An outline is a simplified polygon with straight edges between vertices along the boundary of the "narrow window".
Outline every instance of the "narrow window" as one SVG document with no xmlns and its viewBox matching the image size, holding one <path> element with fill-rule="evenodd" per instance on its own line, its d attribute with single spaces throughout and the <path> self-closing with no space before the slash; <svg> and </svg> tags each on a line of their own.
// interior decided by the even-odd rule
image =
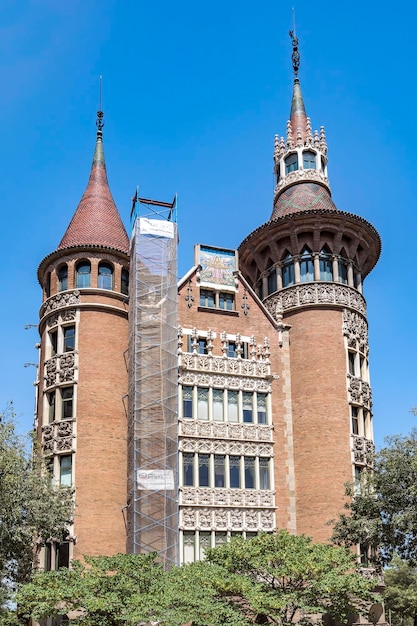
<svg viewBox="0 0 417 626">
<path fill-rule="evenodd" d="M 58 291 L 62 291 L 67 290 L 68 286 L 68 269 L 67 265 L 62 265 L 58 270 L 57 274 L 58 278 Z"/>
<path fill-rule="evenodd" d="M 58 334 L 57 330 L 56 330 L 49 333 L 51 357 L 56 355 L 57 353 L 58 338 Z"/>
<path fill-rule="evenodd" d="M 228 310 L 230 311 L 234 310 L 234 294 L 230 293 L 226 293 L 220 292 L 219 295 L 219 308 L 224 310 Z"/>
<path fill-rule="evenodd" d="M 50 296 L 51 284 L 51 273 L 49 272 L 46 277 L 45 281 L 45 285 L 44 290 L 45 288 L 45 294 L 46 298 L 49 298 Z"/>
<path fill-rule="evenodd" d="M 234 391 L 228 391 L 228 422 L 238 422 L 238 392 Z"/>
<path fill-rule="evenodd" d="M 199 472 L 199 487 L 209 487 L 209 454 L 198 454 Z"/>
<path fill-rule="evenodd" d="M 295 282 L 295 276 L 294 265 L 292 256 L 288 253 L 285 258 L 282 270 L 283 287 L 292 286 Z"/>
<path fill-rule="evenodd" d="M 257 396 L 257 410 L 258 424 L 267 424 L 267 419 L 266 402 L 267 398 L 266 394 L 258 393 Z"/>
<path fill-rule="evenodd" d="M 290 172 L 298 170 L 298 157 L 297 153 L 293 153 L 286 157 L 285 162 L 285 168 L 286 174 L 289 174 Z"/>
<path fill-rule="evenodd" d="M 55 403 L 56 395 L 55 391 L 54 391 L 47 394 L 48 410 L 48 422 L 51 423 L 55 420 Z"/>
<path fill-rule="evenodd" d="M 355 367 L 356 353 L 352 351 L 348 351 L 348 359 L 349 373 L 353 376 L 355 376 L 355 371 L 356 371 Z"/>
<path fill-rule="evenodd" d="M 358 408 L 353 406 L 352 405 L 351 409 L 352 433 L 355 435 L 359 435 L 359 421 Z"/>
<path fill-rule="evenodd" d="M 357 494 L 361 494 L 363 475 L 363 467 L 359 466 L 355 466 L 355 492 Z"/>
<path fill-rule="evenodd" d="M 211 547 L 211 532 L 209 531 L 200 531 L 199 534 L 199 559 L 202 560 L 205 558 L 205 553 L 207 549 Z"/>
<path fill-rule="evenodd" d="M 301 255 L 300 260 L 300 282 L 310 282 L 314 281 L 314 265 L 312 255 L 308 248 L 304 248 Z"/>
<path fill-rule="evenodd" d="M 122 269 L 121 274 L 121 293 L 125 295 L 129 295 L 129 274 L 128 270 Z"/>
<path fill-rule="evenodd" d="M 277 277 L 276 270 L 277 269 L 273 268 L 269 271 L 267 280 L 268 288 L 268 294 L 274 293 L 277 289 Z"/>
<path fill-rule="evenodd" d="M 73 389 L 72 385 L 71 387 L 65 387 L 61 389 L 62 407 L 62 412 L 61 419 L 69 419 L 73 417 Z"/>
<path fill-rule="evenodd" d="M 188 386 L 184 386 L 186 387 L 182 387 L 183 409 L 183 418 L 193 418 L 192 409 L 192 404 L 193 388 Z"/>
<path fill-rule="evenodd" d="M 223 390 L 213 389 L 213 419 L 216 421 L 224 421 L 224 394 Z"/>
<path fill-rule="evenodd" d="M 184 563 L 190 563 L 195 561 L 195 533 L 191 531 L 183 531 L 183 553 Z"/>
<path fill-rule="evenodd" d="M 236 346 L 236 342 L 232 341 L 228 341 L 227 350 L 227 356 L 230 358 L 235 358 L 237 357 Z"/>
<path fill-rule="evenodd" d="M 60 480 L 59 482 L 60 486 L 72 486 L 72 455 L 65 455 L 59 457 L 60 469 Z"/>
<path fill-rule="evenodd" d="M 55 561 L 56 569 L 59 569 L 63 567 L 69 568 L 69 542 L 67 541 L 57 544 L 56 545 L 56 556 Z"/>
<path fill-rule="evenodd" d="M 214 487 L 221 488 L 225 487 L 225 455 L 214 455 Z"/>
<path fill-rule="evenodd" d="M 215 295 L 213 291 L 208 290 L 204 289 L 200 289 L 200 306 L 212 308 L 216 307 L 215 306 Z"/>
<path fill-rule="evenodd" d="M 227 532 L 222 532 L 216 531 L 215 534 L 215 546 L 223 545 L 227 543 Z"/>
<path fill-rule="evenodd" d="M 90 287 L 91 269 L 91 265 L 89 261 L 84 260 L 77 263 L 76 268 L 76 288 L 86 288 Z"/>
<path fill-rule="evenodd" d="M 255 457 L 244 457 L 245 481 L 245 489 L 255 489 Z"/>
<path fill-rule="evenodd" d="M 245 392 L 243 394 L 243 422 L 248 423 L 252 423 L 253 421 L 253 396 L 251 393 Z"/>
<path fill-rule="evenodd" d="M 229 470 L 230 484 L 230 488 L 241 488 L 240 473 L 240 456 L 229 456 Z"/>
<path fill-rule="evenodd" d="M 52 565 L 52 546 L 51 542 L 49 542 L 45 544 L 44 551 L 44 558 L 45 556 L 44 565 L 44 571 L 51 571 Z"/>
<path fill-rule="evenodd" d="M 259 457 L 259 489 L 270 489 L 270 459 L 265 457 Z"/>
<path fill-rule="evenodd" d="M 112 266 L 108 263 L 99 263 L 98 270 L 98 288 L 110 290 L 114 289 L 113 288 L 113 270 Z"/>
<path fill-rule="evenodd" d="M 208 350 L 207 339 L 205 338 L 199 338 L 198 341 L 198 353 L 204 355 L 208 354 Z"/>
<path fill-rule="evenodd" d="M 183 453 L 183 482 L 184 486 L 194 486 L 194 454 L 190 453 Z"/>
<path fill-rule="evenodd" d="M 68 326 L 63 328 L 63 352 L 67 352 L 72 351 L 75 349 L 75 326 Z"/>
<path fill-rule="evenodd" d="M 201 420 L 208 420 L 208 389 L 204 388 L 197 388 L 197 418 Z"/>
<path fill-rule="evenodd" d="M 303 169 L 316 169 L 316 155 L 314 152 L 310 151 L 304 151 L 303 154 Z"/>
<path fill-rule="evenodd" d="M 333 281 L 333 274 L 332 261 L 331 254 L 324 249 L 323 248 L 319 255 L 320 269 L 320 280 L 325 281 Z"/>
<path fill-rule="evenodd" d="M 345 259 L 339 259 L 338 262 L 338 266 L 339 282 L 343 283 L 344 284 L 348 284 L 348 265 Z"/>
</svg>

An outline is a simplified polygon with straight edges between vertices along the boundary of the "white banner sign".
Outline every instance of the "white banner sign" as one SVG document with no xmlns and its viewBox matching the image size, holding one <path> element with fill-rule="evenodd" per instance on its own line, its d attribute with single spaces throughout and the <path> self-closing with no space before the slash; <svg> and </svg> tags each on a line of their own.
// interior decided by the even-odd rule
<svg viewBox="0 0 417 626">
<path fill-rule="evenodd" d="M 141 234 L 147 234 L 161 237 L 170 238 L 174 238 L 174 223 L 165 220 L 149 219 L 143 217 L 139 219 L 139 229 Z"/>
<path fill-rule="evenodd" d="M 175 490 L 173 470 L 159 470 L 155 469 L 151 470 L 145 470 L 139 469 L 137 472 L 137 490 Z"/>
</svg>

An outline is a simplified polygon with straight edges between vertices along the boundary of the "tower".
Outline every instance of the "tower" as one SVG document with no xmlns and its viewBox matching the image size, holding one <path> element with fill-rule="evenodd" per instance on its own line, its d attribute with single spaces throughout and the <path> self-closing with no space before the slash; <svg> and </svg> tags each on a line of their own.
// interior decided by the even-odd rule
<svg viewBox="0 0 417 626">
<path fill-rule="evenodd" d="M 255 230 L 239 245 L 240 269 L 276 321 L 285 325 L 283 348 L 286 352 L 282 374 L 286 398 L 282 410 L 291 435 L 292 446 L 287 446 L 287 467 L 291 504 L 288 517 L 290 529 L 298 534 L 305 533 L 317 541 L 326 541 L 331 533 L 327 523 L 342 510 L 344 483 L 355 479 L 359 489 L 361 473 L 367 462 L 367 453 L 373 449 L 371 392 L 369 383 L 366 305 L 362 292 L 363 281 L 377 262 L 380 252 L 380 238 L 374 227 L 362 218 L 350 213 L 339 211 L 332 200 L 327 173 L 327 146 L 323 127 L 313 133 L 310 120 L 306 114 L 298 76 L 299 62 L 298 41 L 292 31 L 294 82 L 290 118 L 285 139 L 275 137 L 274 158 L 275 183 L 273 210 L 269 221 Z"/>
<path fill-rule="evenodd" d="M 109 188 L 103 148 L 103 112 L 97 113 L 97 134 L 93 160 L 87 187 L 58 247 L 41 262 L 37 274 L 43 291 L 39 328 L 41 337 L 40 384 L 37 411 L 38 435 L 54 481 L 58 484 L 70 486 L 74 489 L 76 507 L 74 520 L 64 542 L 47 544 L 44 549 L 46 570 L 67 564 L 71 558 L 79 558 L 86 554 L 112 554 L 125 551 L 125 526 L 123 512 L 126 501 L 127 466 L 126 459 L 126 414 L 123 402 L 128 386 L 125 354 L 128 337 L 129 240 Z"/>
</svg>

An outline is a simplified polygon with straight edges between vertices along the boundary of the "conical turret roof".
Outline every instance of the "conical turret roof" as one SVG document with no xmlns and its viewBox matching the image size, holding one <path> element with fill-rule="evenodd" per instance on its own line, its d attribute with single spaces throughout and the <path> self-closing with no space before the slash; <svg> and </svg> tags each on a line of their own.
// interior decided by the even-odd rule
<svg viewBox="0 0 417 626">
<path fill-rule="evenodd" d="M 290 121 L 293 137 L 297 138 L 299 133 L 301 133 L 301 141 L 305 142 L 307 134 L 307 118 L 306 111 L 302 95 L 299 79 L 295 77 L 294 82 L 290 116 Z"/>
<path fill-rule="evenodd" d="M 89 180 L 85 191 L 65 233 L 57 249 L 62 250 L 69 247 L 88 246 L 102 246 L 116 249 L 125 253 L 129 253 L 129 239 L 110 190 L 107 177 L 102 137 L 103 115 L 100 110 L 97 123 L 98 129 L 93 160 Z"/>
</svg>

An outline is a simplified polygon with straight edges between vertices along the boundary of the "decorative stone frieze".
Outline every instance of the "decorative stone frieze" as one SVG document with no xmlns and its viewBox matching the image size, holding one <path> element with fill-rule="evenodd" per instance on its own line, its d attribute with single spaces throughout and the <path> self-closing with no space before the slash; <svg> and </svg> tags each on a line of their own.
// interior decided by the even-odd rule
<svg viewBox="0 0 417 626">
<path fill-rule="evenodd" d="M 75 362 L 75 352 L 71 352 L 55 356 L 45 361 L 44 374 L 44 389 L 61 383 L 70 382 L 74 382 L 76 378 L 76 372 L 77 368 Z"/>
<path fill-rule="evenodd" d="M 179 377 L 179 383 L 185 385 L 193 386 L 214 387 L 221 389 L 225 389 L 264 392 L 267 393 L 271 391 L 271 383 L 268 379 L 244 378 L 220 375 L 217 376 L 204 374 L 199 374 L 187 371 L 180 370 Z"/>
<path fill-rule="evenodd" d="M 66 353 L 59 357 L 59 378 L 60 382 L 68 382 L 74 380 L 75 366 L 75 357 L 74 353 Z"/>
<path fill-rule="evenodd" d="M 201 355 L 189 353 L 179 353 L 179 367 L 186 370 L 208 372 L 215 374 L 230 374 L 238 376 L 242 376 L 265 377 L 270 375 L 270 368 L 269 359 L 265 360 L 253 360 L 238 358 L 231 358 L 209 355 Z"/>
<path fill-rule="evenodd" d="M 364 298 L 356 289 L 335 283 L 319 282 L 314 282 L 301 285 L 299 284 L 285 288 L 280 291 L 270 295 L 264 300 L 264 304 L 276 321 L 281 321 L 280 315 L 284 312 L 301 307 L 319 305 L 326 305 L 348 307 L 355 309 L 364 316 L 366 313 L 366 304 Z"/>
<path fill-rule="evenodd" d="M 366 579 L 371 579 L 375 580 L 377 586 L 385 587 L 385 583 L 384 578 L 382 573 L 375 568 L 369 567 L 362 567 L 358 568 L 358 572 Z"/>
<path fill-rule="evenodd" d="M 347 375 L 348 379 L 348 385 L 349 399 L 351 403 L 357 404 L 361 404 L 370 409 L 372 406 L 372 392 L 369 383 L 363 380 L 348 373 Z"/>
<path fill-rule="evenodd" d="M 352 435 L 353 441 L 353 447 L 354 463 L 360 465 L 368 465 L 372 466 L 372 461 L 375 450 L 375 446 L 372 440 L 366 438 L 361 436 L 356 435 Z"/>
<path fill-rule="evenodd" d="M 73 306 L 79 304 L 80 300 L 80 290 L 73 290 L 75 291 L 70 291 L 59 293 L 54 296 L 50 297 L 43 305 L 41 309 L 41 318 L 51 312 L 57 309 L 64 307 Z"/>
<path fill-rule="evenodd" d="M 57 357 L 53 357 L 45 362 L 44 375 L 45 383 L 45 387 L 49 387 L 56 384 L 57 374 Z"/>
<path fill-rule="evenodd" d="M 191 439 L 180 439 L 179 444 L 179 450 L 191 453 L 196 452 L 208 454 L 222 454 L 241 455 L 252 456 L 273 457 L 273 451 L 272 444 L 266 443 L 228 441 L 224 440 L 202 439 L 193 438 Z"/>
<path fill-rule="evenodd" d="M 66 451 L 74 451 L 74 426 L 72 420 L 66 420 L 64 421 L 57 421 L 42 427 L 42 445 L 44 453 L 47 454 L 58 453 Z"/>
<path fill-rule="evenodd" d="M 220 439 L 227 439 L 251 441 L 260 441 L 271 442 L 273 433 L 272 426 L 255 424 L 233 423 L 220 423 L 208 421 L 188 420 L 184 419 L 179 421 L 179 435 L 189 437 L 198 437 Z"/>
<path fill-rule="evenodd" d="M 329 182 L 328 178 L 324 174 L 324 173 L 318 170 L 310 169 L 302 170 L 304 169 L 299 169 L 286 175 L 285 177 L 281 178 L 275 187 L 274 196 L 280 191 L 284 188 L 295 183 L 300 182 L 316 182 L 324 184 L 329 189 Z"/>
<path fill-rule="evenodd" d="M 274 492 L 270 490 L 240 489 L 213 488 L 180 487 L 180 506 L 204 506 L 227 507 L 269 508 L 274 508 Z"/>
<path fill-rule="evenodd" d="M 184 530 L 223 530 L 228 531 L 241 530 L 253 531 L 273 529 L 275 527 L 274 510 L 227 509 L 221 508 L 214 509 L 208 508 L 187 508 L 180 510 L 180 528 Z"/>
<path fill-rule="evenodd" d="M 357 348 L 367 355 L 369 351 L 368 340 L 368 327 L 366 319 L 361 315 L 355 312 L 345 309 L 343 312 L 343 323 L 342 327 L 343 333 L 347 338 L 348 347 Z"/>
</svg>

